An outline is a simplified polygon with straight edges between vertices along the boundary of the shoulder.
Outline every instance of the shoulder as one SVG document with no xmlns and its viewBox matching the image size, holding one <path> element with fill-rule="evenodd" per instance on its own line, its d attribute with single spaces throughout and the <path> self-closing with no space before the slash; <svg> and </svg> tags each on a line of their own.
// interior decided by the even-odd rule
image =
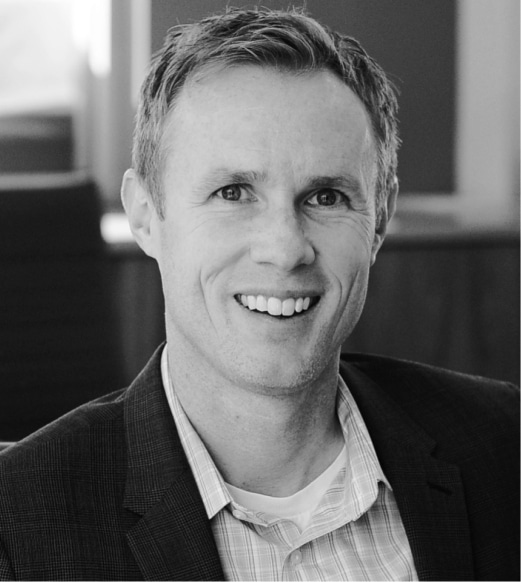
<svg viewBox="0 0 521 582">
<path fill-rule="evenodd" d="M 0 454 L 0 573 L 4 567 L 12 572 L 12 579 L 110 579 L 116 579 L 119 572 L 134 580 L 137 572 L 125 570 L 122 565 L 133 564 L 123 535 L 135 522 L 133 515 L 125 511 L 123 505 L 127 467 L 127 452 L 125 438 L 123 404 L 126 392 L 118 392 L 80 407 L 16 444 Z"/>
<path fill-rule="evenodd" d="M 0 476 L 12 465 L 28 463 L 30 459 L 37 470 L 42 462 L 46 463 L 60 460 L 62 466 L 88 462 L 88 455 L 93 454 L 92 461 L 103 462 L 108 460 L 100 458 L 105 451 L 119 457 L 124 453 L 126 433 L 129 424 L 135 425 L 147 407 L 153 406 L 157 399 L 150 396 L 154 392 L 161 392 L 162 388 L 160 377 L 160 354 L 163 346 L 159 346 L 145 367 L 129 387 L 112 392 L 82 405 L 66 414 L 0 453 Z"/>
<path fill-rule="evenodd" d="M 511 383 L 453 371 L 421 363 L 399 359 L 368 354 L 342 354 L 341 363 L 341 370 L 356 369 L 381 387 L 388 395 L 404 404 L 409 402 L 424 403 L 424 405 L 433 400 L 444 401 L 452 407 L 465 406 L 467 410 L 486 411 L 487 415 L 512 413 L 516 416 L 520 393 L 519 387 Z"/>
<path fill-rule="evenodd" d="M 133 468 L 136 484 L 147 483 L 155 494 L 154 487 L 168 471 L 159 463 L 154 473 L 154 460 L 162 455 L 170 459 L 170 448 L 157 444 L 158 452 L 151 445 L 158 430 L 162 434 L 168 431 L 156 425 L 161 424 L 161 401 L 165 410 L 167 405 L 158 376 L 158 359 L 155 355 L 129 388 L 117 391 L 79 407 L 4 451 L 0 455 L 0 579 L 3 571 L 14 572 L 17 579 L 137 579 L 140 574 L 125 535 L 141 519 L 139 514 L 127 508 L 125 501 L 129 493 L 129 473 Z M 133 452 L 136 466 L 131 466 Z"/>
<path fill-rule="evenodd" d="M 392 402 L 426 433 L 438 443 L 439 452 L 445 454 L 448 459 L 469 458 L 475 454 L 481 457 L 488 456 L 504 460 L 517 458 L 519 446 L 519 387 L 509 383 L 456 372 L 424 364 L 380 356 L 359 354 L 347 354 L 342 356 L 341 370 L 349 387 L 354 389 L 356 401 L 363 400 L 369 385 L 374 399 L 381 398 Z"/>
<path fill-rule="evenodd" d="M 0 463 L 11 457 L 25 453 L 29 453 L 43 447 L 72 439 L 78 439 L 87 438 L 97 431 L 97 427 L 117 423 L 123 412 L 123 404 L 125 395 L 128 389 L 121 389 L 89 402 L 85 403 L 38 430 L 9 448 L 0 458 Z"/>
<path fill-rule="evenodd" d="M 81 484 L 88 488 L 88 483 L 100 478 L 100 472 L 125 473 L 125 442 L 123 412 L 123 403 L 126 390 L 120 390 L 88 403 L 72 411 L 0 453 L 0 505 L 5 513 L 10 508 L 25 507 L 34 500 L 45 498 L 50 505 L 59 498 L 44 492 L 51 492 L 56 488 L 62 489 L 65 482 Z M 83 479 L 72 478 L 83 474 Z"/>
<path fill-rule="evenodd" d="M 510 383 L 459 373 L 418 363 L 370 355 L 350 354 L 342 357 L 341 372 L 362 413 L 384 471 L 390 471 L 390 479 L 398 494 L 400 482 L 407 481 L 414 473 L 426 479 L 434 501 L 434 491 L 429 484 L 438 482 L 438 471 L 447 471 L 444 476 L 451 475 L 452 499 L 444 498 L 448 512 L 466 511 L 472 542 L 478 579 L 512 579 L 496 572 L 509 572 L 512 556 L 518 565 L 519 497 L 519 389 Z M 428 514 L 434 506 L 421 508 L 426 520 L 438 518 L 438 514 Z M 407 469 L 395 462 L 397 458 L 407 458 Z M 402 499 L 403 507 L 409 507 L 409 499 Z"/>
</svg>

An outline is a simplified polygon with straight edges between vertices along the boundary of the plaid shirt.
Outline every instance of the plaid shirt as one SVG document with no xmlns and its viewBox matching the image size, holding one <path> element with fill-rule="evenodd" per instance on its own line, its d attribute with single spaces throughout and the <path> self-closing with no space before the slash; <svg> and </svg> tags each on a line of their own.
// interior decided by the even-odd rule
<svg viewBox="0 0 521 582">
<path fill-rule="evenodd" d="M 369 435 L 360 413 L 343 379 L 339 375 L 337 411 L 347 447 L 347 463 L 333 481 L 316 509 L 310 522 L 302 532 L 293 522 L 242 507 L 233 500 L 222 477 L 205 447 L 183 410 L 170 381 L 165 347 L 162 358 L 162 376 L 170 407 L 211 524 L 225 575 L 230 580 L 418 580 L 409 545 L 391 487 L 382 471 Z"/>
</svg>

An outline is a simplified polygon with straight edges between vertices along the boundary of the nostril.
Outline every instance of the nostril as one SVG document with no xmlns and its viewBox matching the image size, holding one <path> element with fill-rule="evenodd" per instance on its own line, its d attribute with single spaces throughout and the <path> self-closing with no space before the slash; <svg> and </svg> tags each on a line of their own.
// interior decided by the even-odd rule
<svg viewBox="0 0 521 582">
<path fill-rule="evenodd" d="M 271 264 L 286 271 L 290 271 L 302 265 L 311 265 L 315 260 L 315 250 L 309 241 L 304 236 L 296 236 L 292 237 L 280 237 L 277 239 L 273 239 L 258 241 L 250 246 L 250 257 L 255 263 L 264 264 Z"/>
</svg>

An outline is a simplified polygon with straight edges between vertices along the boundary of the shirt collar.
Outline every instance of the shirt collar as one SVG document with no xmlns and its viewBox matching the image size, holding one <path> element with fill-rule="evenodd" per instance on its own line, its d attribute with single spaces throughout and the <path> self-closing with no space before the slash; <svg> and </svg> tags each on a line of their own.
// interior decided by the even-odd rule
<svg viewBox="0 0 521 582">
<path fill-rule="evenodd" d="M 337 401 L 337 412 L 344 436 L 347 452 L 347 467 L 345 497 L 351 507 L 354 499 L 361 512 L 368 509 L 369 498 L 374 500 L 379 480 L 391 489 L 390 485 L 384 474 L 377 457 L 369 433 L 354 399 L 342 377 L 339 374 Z M 185 413 L 172 385 L 169 371 L 166 345 L 161 355 L 161 375 L 169 405 L 186 455 L 203 501 L 208 518 L 211 519 L 225 507 L 234 502 L 220 473 L 202 441 Z"/>
<path fill-rule="evenodd" d="M 380 481 L 392 490 L 391 486 L 383 472 L 366 425 L 354 398 L 340 374 L 338 375 L 337 412 L 347 448 L 347 467 L 352 476 L 362 473 L 375 482 Z M 351 460 L 362 458 L 355 465 Z"/>
<path fill-rule="evenodd" d="M 203 501 L 208 518 L 211 519 L 225 507 L 233 501 L 227 489 L 224 481 L 214 462 L 183 409 L 174 389 L 170 378 L 166 344 L 161 357 L 161 375 L 170 408 L 186 455 Z"/>
</svg>

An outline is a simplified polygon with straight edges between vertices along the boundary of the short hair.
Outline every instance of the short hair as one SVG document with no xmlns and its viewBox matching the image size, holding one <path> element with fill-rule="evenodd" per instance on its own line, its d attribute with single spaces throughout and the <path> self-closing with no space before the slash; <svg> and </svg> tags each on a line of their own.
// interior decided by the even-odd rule
<svg viewBox="0 0 521 582">
<path fill-rule="evenodd" d="M 301 73 L 328 70 L 343 81 L 359 98 L 364 105 L 370 118 L 375 142 L 377 171 L 375 185 L 377 220 L 381 217 L 387 196 L 396 183 L 397 153 L 399 145 L 396 90 L 381 67 L 370 57 L 357 40 L 332 31 L 312 18 L 301 8 L 292 8 L 284 11 L 261 8 L 250 10 L 227 8 L 225 12 L 207 17 L 196 23 L 178 25 L 168 31 L 163 47 L 154 55 L 149 72 L 142 86 L 136 120 L 133 149 L 133 166 L 149 193 L 160 218 L 164 218 L 164 198 L 162 180 L 165 152 L 162 141 L 167 116 L 171 112 L 182 89 L 189 80 L 213 67 L 228 67 L 253 64 L 288 72 Z"/>
</svg>

